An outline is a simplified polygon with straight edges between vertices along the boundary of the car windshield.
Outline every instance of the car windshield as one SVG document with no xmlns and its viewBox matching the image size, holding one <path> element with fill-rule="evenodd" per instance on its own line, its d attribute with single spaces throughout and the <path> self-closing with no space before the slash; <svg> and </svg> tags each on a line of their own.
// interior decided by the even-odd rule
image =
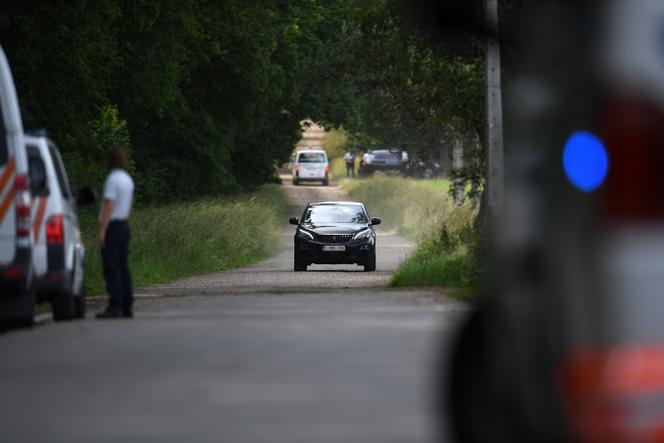
<svg viewBox="0 0 664 443">
<path fill-rule="evenodd" d="M 310 224 L 335 223 L 366 223 L 367 219 L 361 206 L 359 205 L 322 205 L 320 206 L 313 206 L 308 208 L 303 219 L 303 223 Z"/>
<path fill-rule="evenodd" d="M 298 161 L 300 163 L 325 163 L 326 159 L 324 153 L 320 152 L 304 152 L 299 154 Z"/>
</svg>

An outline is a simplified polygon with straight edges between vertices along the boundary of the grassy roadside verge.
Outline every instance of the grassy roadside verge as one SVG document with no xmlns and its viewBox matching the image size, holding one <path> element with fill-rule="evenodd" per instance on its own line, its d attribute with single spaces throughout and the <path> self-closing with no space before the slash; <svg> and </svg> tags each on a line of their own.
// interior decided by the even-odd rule
<svg viewBox="0 0 664 443">
<path fill-rule="evenodd" d="M 448 194 L 449 184 L 448 180 L 415 180 L 398 177 L 377 176 L 364 180 L 344 180 L 341 187 L 354 199 L 362 201 L 366 204 L 370 213 L 383 217 L 385 227 L 403 236 L 418 239 L 418 245 L 413 254 L 404 262 L 393 276 L 389 285 L 395 287 L 412 287 L 416 286 L 470 288 L 476 286 L 479 273 L 473 250 L 476 240 L 473 228 L 476 211 L 467 204 L 460 207 L 455 207 Z M 457 291 L 465 296 L 473 291 Z"/>
<path fill-rule="evenodd" d="M 130 246 L 130 267 L 135 288 L 161 283 L 187 276 L 239 267 L 257 261 L 270 255 L 278 246 L 278 229 L 285 217 L 287 205 L 283 191 L 279 186 L 269 185 L 256 192 L 229 197 L 138 208 L 132 211 L 131 223 L 132 235 Z M 81 222 L 87 252 L 86 269 L 86 289 L 88 294 L 92 295 L 104 292 L 104 286 L 100 253 L 95 243 L 98 224 L 97 217 L 92 211 L 81 212 Z"/>
</svg>

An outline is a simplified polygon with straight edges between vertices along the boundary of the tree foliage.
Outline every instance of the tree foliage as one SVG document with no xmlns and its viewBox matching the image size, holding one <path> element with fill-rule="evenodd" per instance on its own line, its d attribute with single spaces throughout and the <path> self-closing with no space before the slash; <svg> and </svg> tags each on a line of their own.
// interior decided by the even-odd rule
<svg viewBox="0 0 664 443">
<path fill-rule="evenodd" d="M 0 41 L 12 64 L 26 128 L 46 127 L 63 152 L 74 184 L 100 186 L 104 171 L 103 152 L 113 143 L 129 146 L 141 199 L 152 202 L 219 194 L 254 187 L 274 179 L 275 165 L 287 160 L 300 134 L 299 122 L 307 116 L 330 127 L 345 127 L 358 139 L 391 145 L 404 144 L 430 152 L 438 148 L 442 139 L 480 133 L 483 119 L 481 91 L 482 49 L 473 39 L 463 43 L 461 53 L 410 24 L 405 0 L 173 0 L 11 0 L 0 5 Z"/>
</svg>

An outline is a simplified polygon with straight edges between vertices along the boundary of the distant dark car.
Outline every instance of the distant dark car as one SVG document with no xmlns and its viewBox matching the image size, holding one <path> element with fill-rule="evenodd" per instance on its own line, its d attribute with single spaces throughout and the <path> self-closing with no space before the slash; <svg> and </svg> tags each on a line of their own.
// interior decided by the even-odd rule
<svg viewBox="0 0 664 443">
<path fill-rule="evenodd" d="M 307 205 L 300 220 L 296 216 L 289 220 L 291 224 L 297 225 L 294 243 L 294 271 L 306 271 L 309 264 L 357 264 L 363 266 L 365 271 L 376 271 L 376 234 L 373 226 L 382 223 L 379 218 L 370 218 L 363 204 L 354 202 L 320 202 Z"/>
<path fill-rule="evenodd" d="M 400 171 L 401 165 L 401 156 L 400 151 L 393 151 L 385 149 L 375 150 L 373 152 L 374 158 L 371 166 L 373 171 Z"/>
</svg>

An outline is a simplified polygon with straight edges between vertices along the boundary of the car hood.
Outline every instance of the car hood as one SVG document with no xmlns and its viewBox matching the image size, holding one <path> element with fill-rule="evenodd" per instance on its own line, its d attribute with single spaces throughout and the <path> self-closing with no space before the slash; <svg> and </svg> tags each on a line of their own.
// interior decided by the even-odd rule
<svg viewBox="0 0 664 443">
<path fill-rule="evenodd" d="M 311 231 L 317 234 L 324 235 L 335 235 L 352 234 L 368 227 L 369 225 L 365 223 L 355 224 L 344 223 L 342 224 L 322 224 L 318 225 L 312 224 L 303 224 L 302 226 L 306 229 Z"/>
</svg>

